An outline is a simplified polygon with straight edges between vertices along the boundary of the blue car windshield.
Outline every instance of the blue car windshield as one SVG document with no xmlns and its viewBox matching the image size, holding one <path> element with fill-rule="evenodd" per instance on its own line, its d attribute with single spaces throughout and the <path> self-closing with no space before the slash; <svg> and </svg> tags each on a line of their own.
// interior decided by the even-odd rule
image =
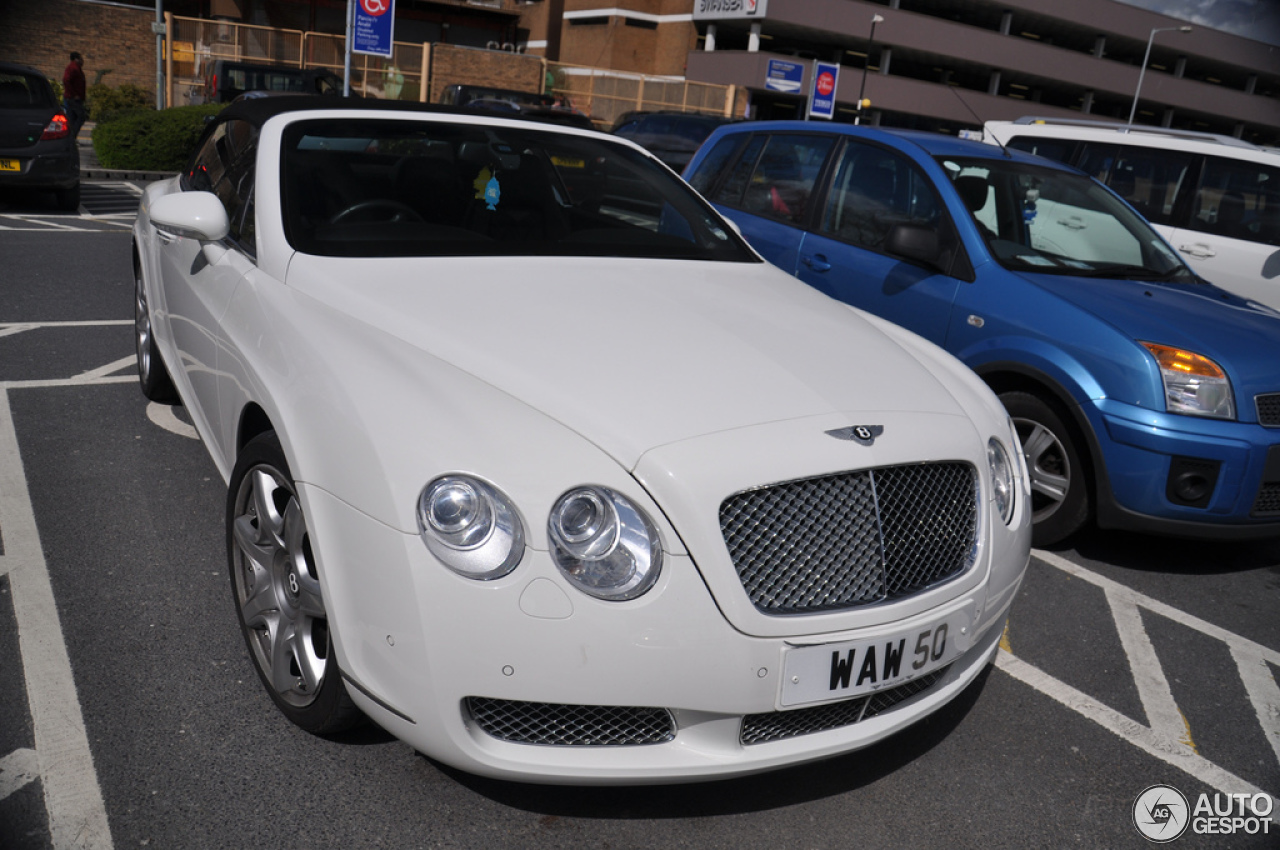
<svg viewBox="0 0 1280 850">
<path fill-rule="evenodd" d="M 282 213 L 286 236 L 296 251 L 323 256 L 478 256 L 493 255 L 608 256 L 760 262 L 742 241 L 690 187 L 640 152 L 613 140 L 548 131 L 532 121 L 525 126 L 422 119 L 347 118 L 300 120 L 284 129 L 280 162 Z"/>
<path fill-rule="evenodd" d="M 1084 175 L 1015 160 L 939 157 L 938 162 L 943 166 L 986 242 L 994 259 L 1008 269 L 1065 275 L 1193 282 L 1199 279 L 1143 218 L 1105 187 Z"/>
</svg>

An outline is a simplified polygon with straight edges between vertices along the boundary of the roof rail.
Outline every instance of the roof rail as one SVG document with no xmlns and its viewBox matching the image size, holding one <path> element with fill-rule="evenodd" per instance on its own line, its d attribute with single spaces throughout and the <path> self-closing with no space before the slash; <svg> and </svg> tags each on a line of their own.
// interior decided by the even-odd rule
<svg viewBox="0 0 1280 850">
<path fill-rule="evenodd" d="M 1049 125 L 1067 125 L 1109 129 L 1124 133 L 1139 133 L 1197 140 L 1216 143 L 1228 146 L 1259 150 L 1258 146 L 1244 140 L 1225 135 L 1198 131 L 1140 125 L 1130 125 L 1125 123 L 1083 119 L 1056 118 L 1033 116 L 1023 116 L 1009 123 L 1024 125 L 1040 124 Z"/>
</svg>

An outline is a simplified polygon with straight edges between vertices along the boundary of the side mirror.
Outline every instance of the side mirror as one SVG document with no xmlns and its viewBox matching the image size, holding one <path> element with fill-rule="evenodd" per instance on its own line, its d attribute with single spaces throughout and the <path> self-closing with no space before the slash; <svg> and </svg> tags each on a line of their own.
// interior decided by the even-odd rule
<svg viewBox="0 0 1280 850">
<path fill-rule="evenodd" d="M 903 223 L 892 226 L 886 238 L 885 248 L 890 253 L 923 264 L 936 265 L 940 252 L 940 241 L 937 227 L 924 225 Z"/>
<path fill-rule="evenodd" d="M 166 195 L 156 200 L 148 211 L 149 218 L 157 228 L 179 236 L 206 242 L 217 242 L 229 234 L 229 221 L 224 207 L 218 197 L 209 192 L 188 191 Z"/>
</svg>

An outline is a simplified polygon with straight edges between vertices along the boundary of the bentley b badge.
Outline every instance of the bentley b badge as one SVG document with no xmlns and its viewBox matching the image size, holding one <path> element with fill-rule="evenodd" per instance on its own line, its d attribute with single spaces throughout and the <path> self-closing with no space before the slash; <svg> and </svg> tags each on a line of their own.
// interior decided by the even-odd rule
<svg viewBox="0 0 1280 850">
<path fill-rule="evenodd" d="M 881 425 L 858 425 L 826 431 L 825 433 L 839 439 L 853 441 L 863 445 L 870 446 L 883 432 L 885 428 Z"/>
</svg>

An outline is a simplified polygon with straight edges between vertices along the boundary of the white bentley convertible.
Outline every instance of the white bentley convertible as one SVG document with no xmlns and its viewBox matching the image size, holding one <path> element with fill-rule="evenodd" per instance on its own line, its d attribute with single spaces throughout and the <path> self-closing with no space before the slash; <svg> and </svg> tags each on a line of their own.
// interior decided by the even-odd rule
<svg viewBox="0 0 1280 850">
<path fill-rule="evenodd" d="M 1010 422 L 997 398 L 955 359 L 903 330 L 850 309 L 764 263 L 717 213 L 674 174 L 634 144 L 585 130 L 381 102 L 279 97 L 231 105 L 209 126 L 185 174 L 147 187 L 134 228 L 137 364 L 146 396 L 181 399 L 228 486 L 226 528 L 231 587 L 250 657 L 276 706 L 303 729 L 330 734 L 368 717 L 427 756 L 474 773 L 530 781 L 576 783 L 678 782 L 759 771 L 849 752 L 901 730 L 955 698 L 991 661 L 1030 553 L 1026 472 Z"/>
</svg>

